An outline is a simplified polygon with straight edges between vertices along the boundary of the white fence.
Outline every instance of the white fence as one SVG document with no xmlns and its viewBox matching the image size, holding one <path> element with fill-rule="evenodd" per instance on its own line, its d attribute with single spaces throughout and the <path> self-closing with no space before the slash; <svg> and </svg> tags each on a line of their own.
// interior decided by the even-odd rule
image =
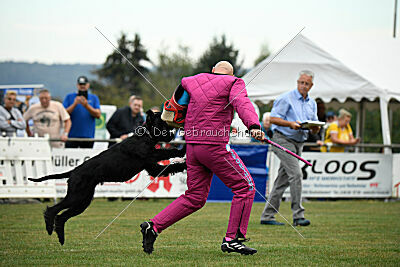
<svg viewBox="0 0 400 267">
<path fill-rule="evenodd" d="M 27 180 L 27 178 L 44 176 L 52 172 L 51 151 L 50 145 L 47 137 L 36 137 L 32 138 L 20 137 L 0 137 L 0 198 L 56 198 L 56 193 L 54 180 L 39 183 L 35 183 Z"/>
</svg>

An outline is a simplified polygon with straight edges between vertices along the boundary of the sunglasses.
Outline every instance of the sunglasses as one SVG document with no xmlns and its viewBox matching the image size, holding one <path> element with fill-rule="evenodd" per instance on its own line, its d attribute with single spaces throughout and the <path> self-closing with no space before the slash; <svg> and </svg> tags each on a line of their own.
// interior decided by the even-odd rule
<svg viewBox="0 0 400 267">
<path fill-rule="evenodd" d="M 8 97 L 7 99 L 10 101 L 16 101 L 16 98 L 12 98 Z"/>
</svg>

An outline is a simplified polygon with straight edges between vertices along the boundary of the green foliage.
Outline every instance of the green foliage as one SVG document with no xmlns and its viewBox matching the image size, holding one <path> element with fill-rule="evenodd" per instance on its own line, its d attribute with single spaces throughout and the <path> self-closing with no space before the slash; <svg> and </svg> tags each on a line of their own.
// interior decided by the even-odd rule
<svg viewBox="0 0 400 267">
<path fill-rule="evenodd" d="M 307 218 L 311 220 L 311 226 L 296 229 L 306 238 L 302 238 L 287 224 L 280 227 L 260 225 L 260 215 L 264 207 L 264 203 L 253 203 L 247 235 L 251 240 L 245 244 L 259 250 L 255 255 L 249 256 L 222 253 L 219 246 L 226 231 L 230 203 L 207 203 L 204 208 L 173 225 L 161 233 L 155 243 L 155 251 L 150 255 L 143 254 L 139 224 L 152 217 L 173 200 L 136 200 L 98 239 L 94 239 L 115 216 L 128 205 L 128 201 L 109 202 L 102 199 L 95 199 L 91 205 L 83 214 L 73 218 L 66 223 L 65 228 L 66 243 L 62 246 L 58 243 L 56 235 L 49 236 L 45 229 L 42 212 L 47 204 L 28 204 L 0 205 L 0 266 L 144 266 L 327 266 L 398 266 L 400 259 L 400 202 L 366 201 L 313 201 L 304 203 L 307 213 Z M 290 222 L 292 215 L 289 202 L 283 202 L 280 211 Z M 278 215 L 276 220 L 285 221 Z"/>
<path fill-rule="evenodd" d="M 128 105 L 128 101 L 130 96 L 130 92 L 128 90 L 119 88 L 115 86 L 111 85 L 105 85 L 102 83 L 97 81 L 93 81 L 91 84 L 91 89 L 93 93 L 97 95 L 100 99 L 100 103 L 103 105 L 115 105 L 118 107 L 122 107 Z"/>
<path fill-rule="evenodd" d="M 232 64 L 234 68 L 235 76 L 240 77 L 245 74 L 242 68 L 243 60 L 240 62 L 238 58 L 239 50 L 235 49 L 233 43 L 227 45 L 226 36 L 222 35 L 220 39 L 214 37 L 208 48 L 199 59 L 196 65 L 195 69 L 195 73 L 210 72 L 217 62 L 224 60 L 228 61 Z"/>
<path fill-rule="evenodd" d="M 102 67 L 95 71 L 99 78 L 105 80 L 107 85 L 117 88 L 122 92 L 128 91 L 132 95 L 141 95 L 143 90 L 141 80 L 144 78 L 129 64 L 131 63 L 144 75 L 148 74 L 149 70 L 144 66 L 142 65 L 144 61 L 150 62 L 150 60 L 147 56 L 147 51 L 141 43 L 139 34 L 135 34 L 134 40 L 129 40 L 124 32 L 117 41 L 118 45 L 118 49 L 126 58 L 126 59 L 119 53 L 114 50 L 106 59 Z"/>
<path fill-rule="evenodd" d="M 380 112 L 379 108 L 375 110 L 366 110 L 365 114 L 365 118 L 364 135 L 363 140 L 360 141 L 363 143 L 371 143 L 382 144 L 383 142 L 382 133 Z M 379 152 L 382 150 L 379 148 L 365 148 L 364 152 Z"/>
<path fill-rule="evenodd" d="M 394 111 L 393 110 L 392 119 L 391 136 L 393 145 L 394 144 L 400 144 L 400 130 L 399 132 L 400 126 L 400 109 L 398 109 Z M 393 149 L 393 152 L 398 153 L 400 153 L 400 148 L 395 148 L 397 149 Z"/>
<path fill-rule="evenodd" d="M 143 96 L 145 108 L 149 108 L 153 106 L 160 106 L 165 100 L 165 98 L 169 99 L 178 85 L 180 84 L 182 77 L 193 75 L 193 60 L 189 57 L 190 48 L 183 46 L 179 46 L 177 51 L 170 54 L 168 53 L 167 49 L 163 49 L 158 52 L 158 64 L 155 69 L 155 70 L 150 73 L 150 78 L 153 84 L 157 89 L 155 89 L 145 81 L 143 85 L 144 91 Z"/>
</svg>

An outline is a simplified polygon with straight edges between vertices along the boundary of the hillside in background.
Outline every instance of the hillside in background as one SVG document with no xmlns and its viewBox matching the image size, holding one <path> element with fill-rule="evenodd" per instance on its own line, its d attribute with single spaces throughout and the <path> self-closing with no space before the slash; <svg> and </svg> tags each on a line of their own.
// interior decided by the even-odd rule
<svg viewBox="0 0 400 267">
<path fill-rule="evenodd" d="M 19 84 L 44 84 L 45 87 L 51 91 L 53 97 L 63 99 L 66 94 L 72 91 L 76 90 L 76 80 L 78 76 L 83 75 L 87 76 L 91 80 L 97 77 L 91 73 L 93 70 L 99 67 L 99 65 L 89 64 L 54 64 L 50 65 L 38 63 L 27 63 L 7 61 L 8 62 L 0 62 L 0 85 Z"/>
</svg>

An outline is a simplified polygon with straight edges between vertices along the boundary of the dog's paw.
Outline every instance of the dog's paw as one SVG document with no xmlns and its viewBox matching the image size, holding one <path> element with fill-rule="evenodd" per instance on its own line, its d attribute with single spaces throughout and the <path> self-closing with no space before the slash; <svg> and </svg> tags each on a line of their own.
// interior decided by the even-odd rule
<svg viewBox="0 0 400 267">
<path fill-rule="evenodd" d="M 51 235 L 53 231 L 54 227 L 54 216 L 51 216 L 49 211 L 49 207 L 47 207 L 43 214 L 45 222 L 46 228 L 47 231 L 49 235 Z"/>
<path fill-rule="evenodd" d="M 65 241 L 64 229 L 64 225 L 65 223 L 60 219 L 56 217 L 55 222 L 55 231 L 57 234 L 59 241 L 60 244 L 63 245 Z"/>
</svg>

